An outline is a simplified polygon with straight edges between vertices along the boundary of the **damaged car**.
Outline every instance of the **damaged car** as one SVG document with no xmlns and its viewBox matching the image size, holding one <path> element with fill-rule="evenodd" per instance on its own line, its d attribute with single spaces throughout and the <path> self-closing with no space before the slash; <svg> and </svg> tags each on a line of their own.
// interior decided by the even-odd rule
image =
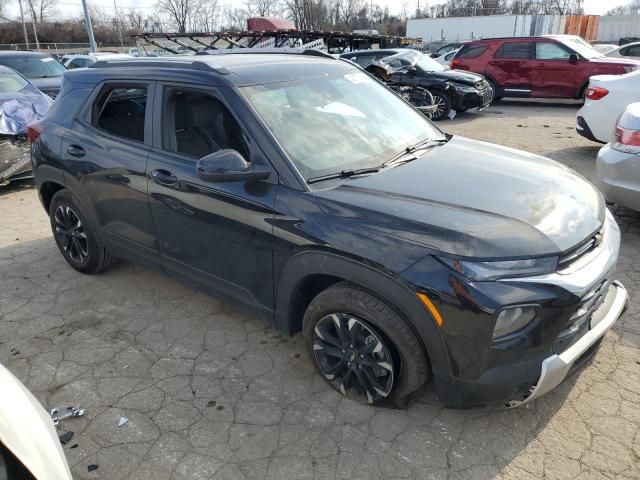
<svg viewBox="0 0 640 480">
<path fill-rule="evenodd" d="M 32 177 L 28 143 L 26 135 L 28 124 L 42 119 L 48 111 L 53 101 L 50 97 L 41 92 L 38 88 L 21 75 L 8 67 L 0 66 L 0 185 L 4 185 L 12 181 Z"/>
<path fill-rule="evenodd" d="M 406 51 L 379 60 L 366 67 L 366 70 L 389 85 L 409 87 L 417 87 L 428 90 L 432 94 L 435 107 L 432 120 L 440 120 L 452 115 L 451 111 L 462 112 L 472 108 L 482 109 L 490 105 L 493 99 L 491 86 L 484 77 L 478 74 L 451 70 L 429 57 L 419 52 L 413 51 Z"/>
</svg>

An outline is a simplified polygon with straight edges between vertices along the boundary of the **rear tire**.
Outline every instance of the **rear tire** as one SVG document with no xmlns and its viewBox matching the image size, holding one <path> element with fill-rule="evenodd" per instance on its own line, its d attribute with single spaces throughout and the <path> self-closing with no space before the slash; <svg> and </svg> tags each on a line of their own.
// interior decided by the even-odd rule
<svg viewBox="0 0 640 480">
<path fill-rule="evenodd" d="M 59 249 L 65 259 L 73 268 L 82 273 L 91 274 L 98 273 L 111 267 L 117 262 L 117 258 L 109 253 L 76 201 L 68 190 L 62 189 L 55 194 L 51 200 L 49 212 L 51 226 L 54 238 Z"/>
<path fill-rule="evenodd" d="M 309 304 L 303 320 L 303 336 L 311 360 L 322 377 L 335 389 L 349 398 L 362 403 L 383 404 L 403 408 L 413 401 L 430 376 L 425 350 L 407 323 L 387 304 L 370 293 L 347 282 L 340 282 L 321 292 Z"/>
</svg>

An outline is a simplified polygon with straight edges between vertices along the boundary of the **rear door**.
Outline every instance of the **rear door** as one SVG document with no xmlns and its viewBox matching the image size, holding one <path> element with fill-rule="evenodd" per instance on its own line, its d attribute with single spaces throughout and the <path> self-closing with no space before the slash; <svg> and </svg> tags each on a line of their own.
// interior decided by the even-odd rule
<svg viewBox="0 0 640 480">
<path fill-rule="evenodd" d="M 147 195 L 146 166 L 151 140 L 151 108 L 155 82 L 128 80 L 102 83 L 96 88 L 68 135 L 63 139 L 61 153 L 64 164 L 65 180 L 74 193 L 78 195 L 101 231 L 101 236 L 117 256 L 126 257 L 133 252 L 134 259 L 153 265 L 159 265 L 160 261 L 157 254 L 155 230 L 152 222 Z"/>
<path fill-rule="evenodd" d="M 505 41 L 494 53 L 494 57 L 489 60 L 486 67 L 486 74 L 495 80 L 497 84 L 502 90 L 505 96 L 526 97 L 530 96 L 531 92 L 532 74 L 532 68 L 534 44 L 530 41 L 514 40 Z"/>
<path fill-rule="evenodd" d="M 581 80 L 578 75 L 579 69 L 581 70 L 580 61 L 572 63 L 570 60 L 570 56 L 573 52 L 568 48 L 552 40 L 537 40 L 535 43 L 535 62 L 532 71 L 532 96 L 539 97 L 573 97 L 574 93 L 580 88 L 579 84 Z"/>
</svg>

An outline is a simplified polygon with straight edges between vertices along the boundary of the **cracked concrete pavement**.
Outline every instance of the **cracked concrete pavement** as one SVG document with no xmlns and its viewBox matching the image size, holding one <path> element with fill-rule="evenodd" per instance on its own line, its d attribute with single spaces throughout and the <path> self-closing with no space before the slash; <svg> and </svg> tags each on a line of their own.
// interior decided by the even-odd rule
<svg viewBox="0 0 640 480">
<path fill-rule="evenodd" d="M 63 447 L 75 479 L 355 479 L 430 478 L 437 479 L 534 478 L 625 479 L 640 478 L 640 213 L 615 209 L 623 234 L 622 253 L 615 276 L 626 283 L 631 299 L 628 310 L 605 339 L 594 361 L 545 397 L 526 408 L 505 411 L 449 410 L 440 407 L 431 389 L 409 410 L 393 410 L 359 405 L 342 398 L 319 378 L 306 356 L 299 335 L 292 338 L 281 335 L 250 310 L 225 303 L 141 267 L 123 263 L 99 276 L 83 276 L 68 267 L 54 245 L 47 218 L 32 187 L 9 187 L 0 193 L 0 361 L 25 383 L 45 407 L 79 404 L 87 410 L 86 416 L 62 421 L 62 428 L 76 432 L 73 440 Z M 503 102 L 483 112 L 470 112 L 440 125 L 444 130 L 552 156 L 592 178 L 597 145 L 580 138 L 573 129 L 576 105 Z M 120 415 L 130 418 L 127 425 L 116 427 Z M 90 463 L 100 467 L 89 473 Z"/>
</svg>

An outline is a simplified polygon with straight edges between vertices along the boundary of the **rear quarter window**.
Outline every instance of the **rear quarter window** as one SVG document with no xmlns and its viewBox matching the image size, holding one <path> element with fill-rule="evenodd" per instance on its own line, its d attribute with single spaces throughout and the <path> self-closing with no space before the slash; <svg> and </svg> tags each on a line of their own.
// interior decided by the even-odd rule
<svg viewBox="0 0 640 480">
<path fill-rule="evenodd" d="M 463 46 L 456 56 L 456 58 L 477 58 L 485 52 L 489 45 L 467 45 Z"/>
</svg>

